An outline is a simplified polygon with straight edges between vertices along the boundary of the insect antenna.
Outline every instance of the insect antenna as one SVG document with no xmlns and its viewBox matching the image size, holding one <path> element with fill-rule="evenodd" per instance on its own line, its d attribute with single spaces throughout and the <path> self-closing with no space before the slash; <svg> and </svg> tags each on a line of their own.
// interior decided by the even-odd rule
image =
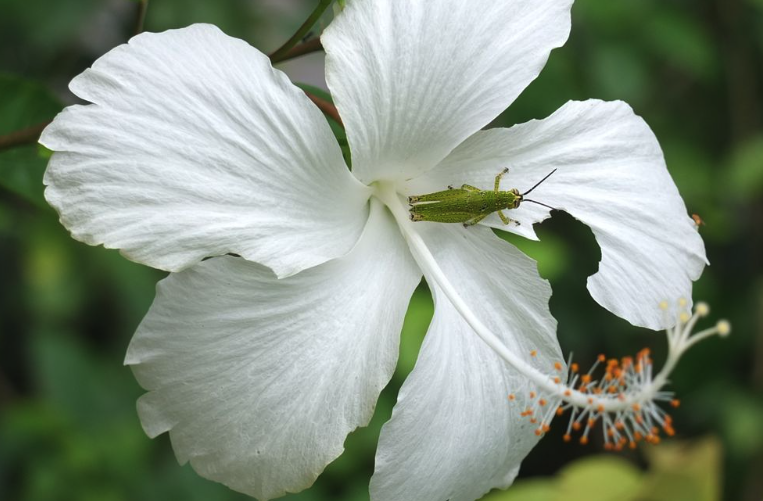
<svg viewBox="0 0 763 501">
<path fill-rule="evenodd" d="M 557 169 L 554 169 L 542 179 L 531 188 L 525 192 L 520 195 L 523 197 L 531 192 L 547 179 L 554 173 L 555 173 Z M 539 202 L 534 202 L 537 203 Z M 545 204 L 540 204 L 543 205 Z"/>
<path fill-rule="evenodd" d="M 555 208 L 546 204 L 536 201 L 528 199 L 523 199 L 523 202 L 529 202 L 537 204 L 543 206 L 552 210 L 559 210 Z"/>
</svg>

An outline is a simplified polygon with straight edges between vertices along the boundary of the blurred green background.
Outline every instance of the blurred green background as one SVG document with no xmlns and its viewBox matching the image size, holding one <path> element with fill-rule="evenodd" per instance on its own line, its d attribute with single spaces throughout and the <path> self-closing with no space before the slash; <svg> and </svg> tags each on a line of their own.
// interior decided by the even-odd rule
<svg viewBox="0 0 763 501">
<path fill-rule="evenodd" d="M 549 115 L 569 99 L 624 99 L 652 126 L 664 149 L 668 165 L 690 212 L 699 214 L 707 224 L 701 228 L 712 264 L 696 284 L 695 298 L 711 303 L 711 318 L 727 317 L 733 324 L 732 337 L 704 342 L 686 356 L 672 380 L 683 405 L 674 412 L 678 437 L 660 445 L 620 454 L 603 454 L 599 443 L 586 446 L 564 444 L 555 428 L 526 459 L 516 486 L 506 492 L 489 494 L 491 501 L 602 500 L 763 500 L 763 190 L 763 0 L 578 0 L 573 9 L 573 31 L 567 46 L 553 52 L 545 71 L 494 125 L 506 126 Z M 41 180 L 46 160 L 34 144 L 0 152 L 0 500 L 239 500 L 248 498 L 196 476 L 188 466 L 177 466 L 166 435 L 151 441 L 141 432 L 134 401 L 143 392 L 121 362 L 130 337 L 152 301 L 160 272 L 128 262 L 113 251 L 89 247 L 72 240 L 43 201 Z M 132 0 L 0 0 L 0 136 L 52 118 L 63 106 L 75 102 L 65 85 L 99 56 L 130 37 L 139 5 Z M 599 251 L 589 230 L 563 213 L 537 227 L 541 244 L 508 238 L 539 261 L 541 273 L 553 283 L 552 311 L 560 323 L 559 341 L 585 366 L 601 351 L 618 358 L 650 345 L 659 364 L 665 352 L 664 336 L 630 326 L 597 306 L 584 291 L 586 278 L 597 270 Z M 267 52 L 279 47 L 318 3 L 314 0 L 151 0 L 145 29 L 157 31 L 207 21 Z M 379 430 L 390 414 L 398 388 L 413 365 L 432 312 L 431 300 L 423 284 L 412 300 L 405 326 L 399 368 L 392 383 L 383 393 L 371 425 L 349 436 L 346 453 L 326 470 L 312 489 L 285 500 L 365 500 Z M 294 80 L 322 86 L 322 54 L 284 64 Z"/>
</svg>

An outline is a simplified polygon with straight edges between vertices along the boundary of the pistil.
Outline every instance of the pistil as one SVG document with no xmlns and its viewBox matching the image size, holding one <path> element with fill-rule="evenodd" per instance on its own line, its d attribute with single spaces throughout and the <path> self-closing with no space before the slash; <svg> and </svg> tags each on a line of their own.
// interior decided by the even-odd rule
<svg viewBox="0 0 763 501">
<path fill-rule="evenodd" d="M 619 449 L 626 445 L 633 446 L 640 441 L 657 442 L 660 429 L 669 435 L 673 435 L 672 418 L 658 406 L 657 402 L 667 402 L 675 407 L 679 404 L 670 393 L 662 390 L 681 356 L 698 341 L 714 335 L 726 336 L 731 330 L 727 321 L 718 322 L 715 327 L 693 335 L 691 331 L 700 317 L 706 316 L 710 309 L 703 303 L 698 304 L 692 316 L 685 311 L 686 300 L 679 300 L 679 308 L 683 308 L 675 326 L 667 330 L 669 352 L 664 367 L 654 377 L 652 361 L 648 350 L 642 350 L 635 358 L 611 359 L 601 356 L 586 374 L 580 375 L 576 363 L 556 361 L 551 368 L 538 368 L 508 348 L 474 313 L 458 292 L 440 267 L 423 239 L 410 220 L 402 198 L 391 183 L 377 183 L 375 194 L 391 211 L 417 263 L 430 283 L 436 284 L 476 334 L 499 356 L 531 382 L 536 389 L 528 395 L 531 404 L 517 410 L 520 415 L 529 419 L 535 426 L 535 434 L 541 435 L 547 432 L 554 416 L 570 410 L 571 415 L 564 440 L 571 440 L 572 431 L 582 430 L 581 444 L 587 443 L 594 424 L 602 420 L 606 448 Z M 524 405 L 528 398 L 512 394 L 507 399 L 515 405 Z M 599 379 L 594 379 L 595 370 L 599 364 L 605 364 L 605 374 Z M 667 302 L 658 305 L 668 315 Z"/>
</svg>

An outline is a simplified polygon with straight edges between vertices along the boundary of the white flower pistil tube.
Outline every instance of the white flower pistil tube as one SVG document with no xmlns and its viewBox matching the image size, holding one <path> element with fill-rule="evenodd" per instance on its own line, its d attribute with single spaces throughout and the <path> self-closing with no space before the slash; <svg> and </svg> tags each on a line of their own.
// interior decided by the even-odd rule
<svg viewBox="0 0 763 501">
<path fill-rule="evenodd" d="M 530 402 L 520 412 L 520 416 L 529 418 L 538 436 L 546 433 L 554 416 L 572 410 L 564 440 L 570 441 L 572 432 L 582 430 L 581 443 L 586 445 L 590 433 L 597 421 L 602 420 L 605 449 L 621 450 L 626 444 L 634 448 L 639 441 L 658 443 L 661 430 L 670 436 L 674 434 L 671 416 L 658 406 L 658 402 L 667 402 L 676 408 L 679 404 L 672 394 L 662 390 L 681 356 L 694 344 L 713 335 L 725 336 L 730 333 L 730 324 L 723 319 L 713 327 L 692 335 L 692 331 L 698 320 L 709 313 L 709 307 L 704 303 L 697 303 L 693 316 L 686 311 L 686 300 L 679 300 L 679 307 L 683 309 L 675 326 L 666 330 L 669 349 L 667 359 L 660 372 L 654 375 L 649 349 L 641 350 L 634 358 L 608 359 L 602 354 L 586 374 L 579 374 L 578 364 L 555 362 L 551 375 L 530 364 L 508 348 L 471 310 L 439 266 L 424 240 L 415 229 L 392 183 L 379 183 L 375 195 L 386 204 L 394 216 L 417 262 L 428 280 L 432 280 L 443 292 L 459 313 L 481 339 L 504 360 L 534 384 L 536 390 L 525 395 L 508 394 L 509 401 Z M 594 372 L 599 364 L 606 364 L 602 379 L 594 379 Z M 667 316 L 668 304 L 663 301 L 659 306 Z M 532 358 L 538 353 L 530 352 Z"/>
</svg>

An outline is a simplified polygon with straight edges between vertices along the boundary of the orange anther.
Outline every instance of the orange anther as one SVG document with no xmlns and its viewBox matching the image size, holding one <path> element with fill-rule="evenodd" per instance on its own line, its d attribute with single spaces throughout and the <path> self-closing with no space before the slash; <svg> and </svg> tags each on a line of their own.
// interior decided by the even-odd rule
<svg viewBox="0 0 763 501">
<path fill-rule="evenodd" d="M 571 396 L 572 393 L 571 390 L 567 389 L 566 391 L 565 389 L 564 395 L 567 396 Z"/>
<path fill-rule="evenodd" d="M 544 406 L 548 403 L 547 402 L 546 400 L 541 398 L 538 402 L 540 406 Z"/>
<path fill-rule="evenodd" d="M 544 424 L 542 427 L 542 431 L 545 433 L 549 432 L 550 430 L 550 426 L 548 424 Z"/>
<path fill-rule="evenodd" d="M 570 369 L 571 367 L 571 371 L 574 373 L 578 372 L 579 368 L 579 365 L 576 363 L 572 363 Z"/>
<path fill-rule="evenodd" d="M 623 422 L 621 421 L 619 421 L 615 423 L 615 428 L 618 430 L 623 430 L 625 426 Z"/>
<path fill-rule="evenodd" d="M 581 436 L 580 443 L 581 445 L 585 445 L 588 444 L 588 438 L 587 436 L 583 436 L 582 438 Z"/>
<path fill-rule="evenodd" d="M 533 357 L 537 356 L 537 350 L 531 350 L 530 355 Z"/>
<path fill-rule="evenodd" d="M 676 399 L 673 399 L 671 402 L 671 406 L 675 408 L 678 408 L 680 405 L 680 400 Z"/>
<path fill-rule="evenodd" d="M 599 413 L 603 413 L 605 409 L 603 405 L 601 404 L 597 407 L 597 410 Z"/>
<path fill-rule="evenodd" d="M 532 418 L 531 417 L 530 422 L 533 424 L 537 423 L 537 419 L 536 418 Z"/>
<path fill-rule="evenodd" d="M 596 420 L 592 418 L 587 421 L 588 427 L 593 427 L 595 424 Z"/>
<path fill-rule="evenodd" d="M 632 449 L 636 449 L 637 445 L 635 441 L 630 441 L 629 446 Z"/>
<path fill-rule="evenodd" d="M 509 400 L 514 401 L 516 398 L 514 394 L 512 393 L 513 394 L 509 394 L 508 397 Z"/>
<path fill-rule="evenodd" d="M 530 399 L 531 398 L 535 398 L 536 397 L 536 393 L 533 391 L 532 390 L 529 394 Z"/>
<path fill-rule="evenodd" d="M 614 450 L 613 449 L 614 447 L 612 443 L 607 442 L 607 443 L 604 444 L 604 449 L 608 451 Z"/>
<path fill-rule="evenodd" d="M 612 437 L 615 435 L 615 430 L 613 428 L 609 428 L 607 431 L 607 436 Z"/>
<path fill-rule="evenodd" d="M 581 381 L 586 384 L 591 382 L 591 376 L 587 374 L 581 377 Z"/>
<path fill-rule="evenodd" d="M 606 360 L 606 356 L 604 354 L 600 354 L 598 357 L 598 361 L 601 362 L 605 362 Z"/>
<path fill-rule="evenodd" d="M 587 401 L 589 405 L 593 405 L 594 401 L 594 399 L 590 397 L 589 397 Z"/>
<path fill-rule="evenodd" d="M 558 377 L 554 377 L 553 379 L 554 383 L 559 384 L 561 383 L 561 379 Z"/>
<path fill-rule="evenodd" d="M 577 422 L 574 422 L 572 426 L 573 430 L 578 431 L 580 430 L 582 426 L 581 423 Z"/>
<path fill-rule="evenodd" d="M 634 412 L 639 412 L 641 408 L 640 409 L 640 405 L 636 403 L 632 405 L 632 408 Z"/>
<path fill-rule="evenodd" d="M 645 348 L 643 349 L 637 353 L 637 359 L 645 359 L 649 357 L 650 353 L 650 352 L 649 348 Z"/>
<path fill-rule="evenodd" d="M 536 436 L 540 436 L 542 434 L 542 430 L 539 428 L 535 430 L 535 434 Z"/>
<path fill-rule="evenodd" d="M 565 410 L 561 407 L 558 407 L 556 411 L 556 415 L 559 416 L 563 415 L 564 411 Z"/>
<path fill-rule="evenodd" d="M 561 371 L 563 367 L 561 363 L 560 362 L 556 362 L 554 363 L 554 367 L 557 371 Z"/>
<path fill-rule="evenodd" d="M 570 442 L 571 440 L 571 436 L 569 434 L 565 434 L 563 437 L 564 442 Z"/>
</svg>

